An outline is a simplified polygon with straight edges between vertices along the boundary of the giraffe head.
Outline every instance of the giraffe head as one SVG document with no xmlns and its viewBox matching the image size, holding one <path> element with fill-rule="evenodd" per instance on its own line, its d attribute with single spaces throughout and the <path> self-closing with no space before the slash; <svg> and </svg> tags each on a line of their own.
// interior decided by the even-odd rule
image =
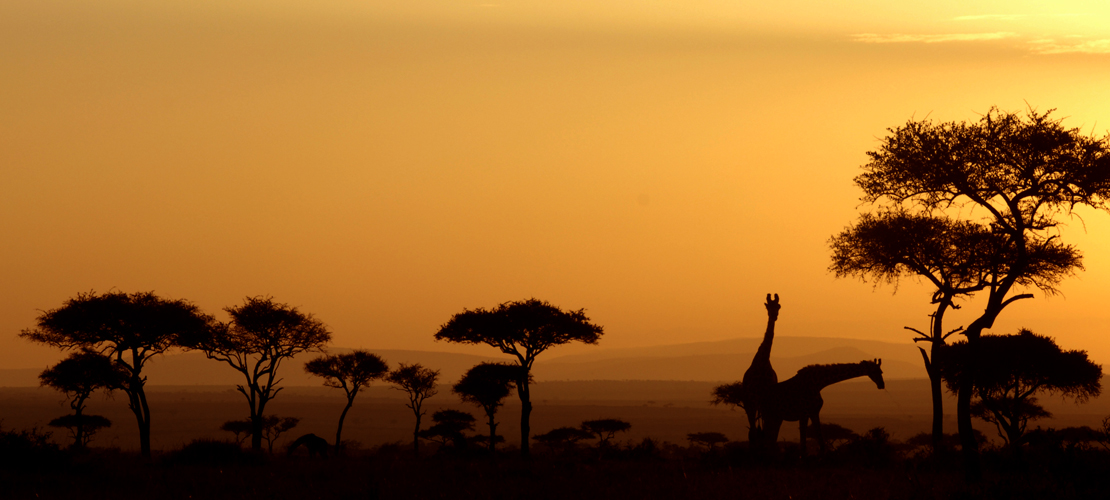
<svg viewBox="0 0 1110 500">
<path fill-rule="evenodd" d="M 885 383 L 882 376 L 881 363 L 881 359 L 876 358 L 874 361 L 864 361 L 859 364 L 866 368 L 868 377 L 875 383 L 878 389 L 885 389 Z"/>
<path fill-rule="evenodd" d="M 768 293 L 766 299 L 765 306 L 767 310 L 769 319 L 776 322 L 780 308 L 779 299 L 778 293 L 774 294 L 774 298 L 772 300 L 772 294 Z"/>
</svg>

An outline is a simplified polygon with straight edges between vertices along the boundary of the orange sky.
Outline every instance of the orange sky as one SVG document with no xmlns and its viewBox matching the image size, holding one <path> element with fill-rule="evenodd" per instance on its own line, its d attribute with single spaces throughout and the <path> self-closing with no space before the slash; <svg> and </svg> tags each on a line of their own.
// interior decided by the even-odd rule
<svg viewBox="0 0 1110 500">
<path fill-rule="evenodd" d="M 853 220 L 860 209 L 852 179 L 885 130 L 914 117 L 972 121 L 994 104 L 1008 110 L 1056 108 L 1067 124 L 1105 135 L 1110 112 L 1110 9 L 1102 2 L 857 2 L 615 1 L 402 0 L 392 1 L 73 1 L 7 0 L 0 7 L 0 368 L 40 367 L 59 356 L 15 337 L 37 314 L 84 290 L 147 290 L 193 301 L 213 314 L 249 295 L 268 294 L 314 313 L 334 329 L 336 346 L 454 350 L 431 337 L 455 311 L 535 296 L 566 308 L 583 308 L 606 329 L 603 346 L 631 346 L 761 335 L 763 293 L 778 292 L 784 299 L 779 335 L 828 335 L 910 342 L 901 326 L 927 326 L 928 289 L 907 282 L 897 291 L 830 276 L 827 239 Z M 1085 252 L 1087 270 L 1062 284 L 1063 296 L 1016 303 L 995 326 L 1000 333 L 1026 326 L 1110 363 L 1107 302 L 1110 292 L 1110 214 L 1087 212 L 1064 235 Z M 953 327 L 971 321 L 973 304 L 950 316 Z"/>
</svg>

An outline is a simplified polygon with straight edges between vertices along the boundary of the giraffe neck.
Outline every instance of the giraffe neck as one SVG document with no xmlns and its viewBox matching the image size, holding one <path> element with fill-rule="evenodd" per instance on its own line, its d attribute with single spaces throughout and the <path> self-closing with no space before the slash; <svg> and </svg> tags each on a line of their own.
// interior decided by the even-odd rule
<svg viewBox="0 0 1110 500">
<path fill-rule="evenodd" d="M 854 378 L 868 375 L 868 367 L 861 363 L 844 363 L 840 364 L 822 365 L 803 368 L 807 372 L 807 376 L 810 380 L 812 385 L 820 390 L 830 385 Z"/>
<path fill-rule="evenodd" d="M 758 348 L 755 359 L 761 361 L 769 361 L 770 352 L 771 352 L 774 335 L 774 329 L 777 318 L 771 315 L 768 319 L 767 326 L 764 337 Z"/>
</svg>

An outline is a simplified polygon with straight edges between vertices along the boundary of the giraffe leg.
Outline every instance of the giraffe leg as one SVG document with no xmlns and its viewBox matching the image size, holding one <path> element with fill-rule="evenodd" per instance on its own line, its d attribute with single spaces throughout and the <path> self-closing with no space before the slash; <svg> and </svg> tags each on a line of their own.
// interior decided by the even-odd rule
<svg viewBox="0 0 1110 500">
<path fill-rule="evenodd" d="M 819 454 L 824 455 L 825 451 L 825 443 L 822 437 L 821 430 L 821 426 L 819 418 L 819 414 L 815 414 L 812 418 L 815 433 L 815 437 L 818 443 Z"/>
<path fill-rule="evenodd" d="M 800 445 L 801 456 L 803 457 L 807 455 L 806 438 L 807 417 L 803 417 L 799 419 Z"/>
</svg>

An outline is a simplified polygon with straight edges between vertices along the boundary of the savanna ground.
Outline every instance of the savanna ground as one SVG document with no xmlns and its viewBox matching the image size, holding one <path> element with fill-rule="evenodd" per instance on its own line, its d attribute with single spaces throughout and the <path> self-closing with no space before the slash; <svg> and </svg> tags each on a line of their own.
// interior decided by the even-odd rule
<svg viewBox="0 0 1110 500">
<path fill-rule="evenodd" d="M 862 446 L 843 446 L 821 459 L 798 460 L 796 450 L 786 449 L 773 465 L 753 465 L 742 443 L 709 453 L 703 449 L 641 444 L 607 450 L 580 449 L 570 455 L 537 448 L 535 458 L 525 461 L 513 456 L 512 450 L 494 457 L 477 453 L 467 457 L 439 455 L 413 459 L 408 448 L 389 445 L 366 451 L 356 450 L 346 457 L 321 460 L 301 456 L 253 455 L 224 444 L 200 443 L 144 461 L 134 454 L 102 449 L 76 455 L 57 452 L 17 464 L 7 463 L 0 473 L 2 498 L 127 499 L 249 498 L 254 499 L 436 499 L 532 498 L 536 499 L 603 498 L 672 499 L 676 498 L 893 499 L 1003 498 L 1026 499 L 1106 498 L 1110 491 L 1110 454 L 1096 449 L 1053 449 L 1028 454 L 1024 466 L 1013 461 L 1002 452 L 990 449 L 984 456 L 987 472 L 985 480 L 971 485 L 964 483 L 955 456 L 936 458 L 909 454 L 897 444 L 864 441 Z"/>
<path fill-rule="evenodd" d="M 644 498 L 1110 498 L 1110 456 L 1101 445 L 1068 446 L 1058 443 L 1030 450 L 1023 462 L 1015 462 L 1006 451 L 990 448 L 984 454 L 986 480 L 973 486 L 964 483 L 957 453 L 930 459 L 922 448 L 904 442 L 928 428 L 928 396 L 925 381 L 891 380 L 884 392 L 867 382 L 837 384 L 826 391 L 824 418 L 862 434 L 877 426 L 889 433 L 882 439 L 862 439 L 818 459 L 799 460 L 796 446 L 783 442 L 784 451 L 772 465 L 756 463 L 738 441 L 710 453 L 685 441 L 686 433 L 716 431 L 741 440 L 746 430 L 741 413 L 708 405 L 709 382 L 541 382 L 532 390 L 537 402 L 532 422 L 534 434 L 596 418 L 620 418 L 633 424 L 629 433 L 617 435 L 618 446 L 601 453 L 585 445 L 570 454 L 534 445 L 534 459 L 522 462 L 513 451 L 518 432 L 519 403 L 510 400 L 499 414 L 499 433 L 509 440 L 504 452 L 493 458 L 476 452 L 463 456 L 432 453 L 435 445 L 425 444 L 421 460 L 411 457 L 412 413 L 402 405 L 401 393 L 379 386 L 360 396 L 346 422 L 343 438 L 358 442 L 345 457 L 320 460 L 284 455 L 284 445 L 308 431 L 332 440 L 343 398 L 339 391 L 318 387 L 292 387 L 278 396 L 268 413 L 302 418 L 300 424 L 277 441 L 274 454 L 251 455 L 218 444 L 182 449 L 195 440 L 227 440 L 231 434 L 217 430 L 222 421 L 243 418 L 246 408 L 242 396 L 224 387 L 151 387 L 155 457 L 147 462 L 137 456 L 134 422 L 121 395 L 91 402 L 89 412 L 108 416 L 115 424 L 95 437 L 91 453 L 47 452 L 39 461 L 10 456 L 0 466 L 0 499 L 22 498 Z M 3 431 L 40 428 L 53 417 L 69 412 L 60 394 L 45 388 L 0 388 L 0 425 Z M 1096 426 L 1110 413 L 1101 399 L 1081 406 L 1046 400 L 1057 418 L 1037 422 L 1045 427 Z M 478 414 L 447 393 L 428 400 L 429 413 L 450 407 Z M 797 426 L 785 424 L 781 439 L 796 442 Z M 55 428 L 50 444 L 65 445 L 67 432 Z M 994 429 L 978 421 L 977 427 L 990 438 Z"/>
</svg>

